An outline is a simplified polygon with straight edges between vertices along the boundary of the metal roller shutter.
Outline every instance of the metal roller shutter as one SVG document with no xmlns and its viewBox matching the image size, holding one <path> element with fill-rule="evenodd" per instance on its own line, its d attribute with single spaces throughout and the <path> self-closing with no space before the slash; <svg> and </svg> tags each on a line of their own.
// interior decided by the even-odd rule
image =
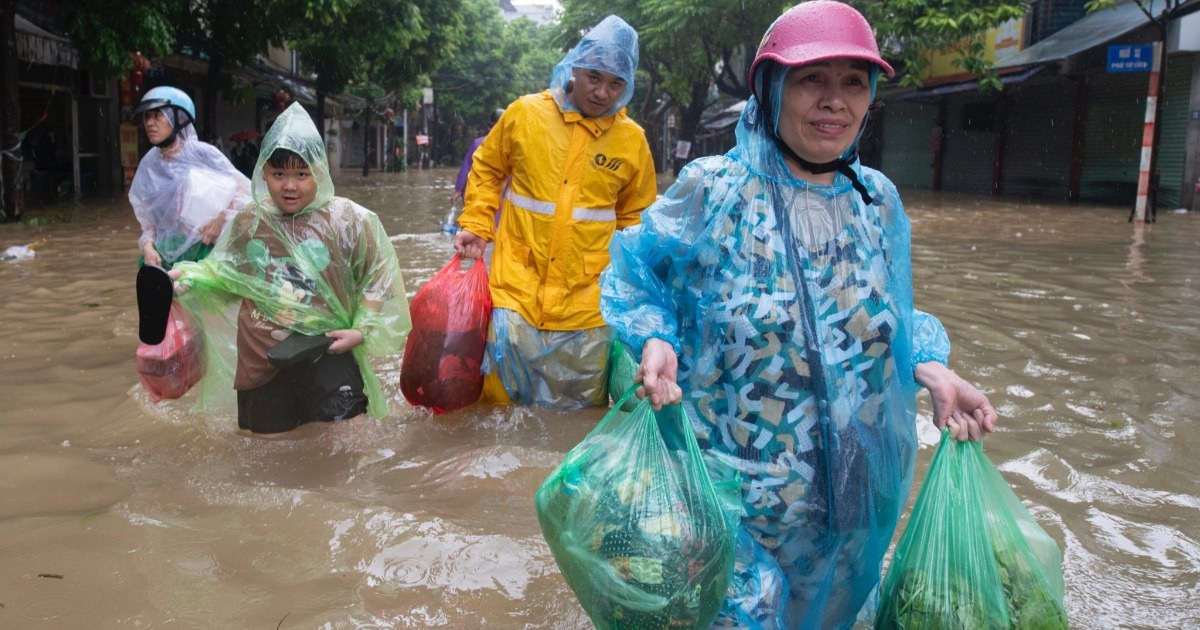
<svg viewBox="0 0 1200 630">
<path fill-rule="evenodd" d="M 1089 76 L 1088 100 L 1083 148 L 1083 160 L 1080 196 L 1082 201 L 1133 205 L 1136 199 L 1146 95 L 1149 74 L 1099 74 Z"/>
<path fill-rule="evenodd" d="M 1056 81 L 1051 83 L 1023 86 L 1009 92 L 1002 180 L 1002 193 L 1006 196 L 1032 196 L 1066 201 L 1069 196 L 1069 178 L 1076 92 L 1075 85 L 1067 81 Z"/>
<path fill-rule="evenodd" d="M 897 100 L 889 101 L 884 111 L 883 140 L 881 171 L 898 186 L 929 189 L 932 185 L 932 161 L 931 140 L 938 108 L 936 104 Z"/>
<path fill-rule="evenodd" d="M 1156 206 L 1160 208 L 1181 208 L 1184 186 L 1190 185 L 1184 181 L 1184 176 L 1187 148 L 1187 130 L 1189 111 L 1189 98 L 1192 69 L 1192 56 L 1188 54 L 1173 57 L 1169 59 L 1162 110 L 1162 117 L 1157 158 L 1157 166 L 1159 173 L 1159 186 Z"/>
<path fill-rule="evenodd" d="M 946 129 L 942 162 L 942 190 L 984 195 L 991 195 L 992 189 L 995 151 L 1000 121 L 994 97 L 983 96 L 975 92 L 947 96 L 947 110 Z"/>
</svg>

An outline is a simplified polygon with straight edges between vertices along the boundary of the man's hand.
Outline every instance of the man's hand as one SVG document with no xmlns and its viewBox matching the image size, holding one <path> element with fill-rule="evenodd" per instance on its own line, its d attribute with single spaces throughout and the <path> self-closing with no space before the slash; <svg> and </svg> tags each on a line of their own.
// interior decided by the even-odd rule
<svg viewBox="0 0 1200 630">
<path fill-rule="evenodd" d="M 659 409 L 664 405 L 680 403 L 683 394 L 677 382 L 678 359 L 673 346 L 662 339 L 650 338 L 644 343 L 642 351 L 642 360 L 635 375 L 635 381 L 643 384 L 637 391 L 638 398 L 644 398 L 649 395 L 653 409 Z"/>
<path fill-rule="evenodd" d="M 454 244 L 455 250 L 461 257 L 475 259 L 482 258 L 484 251 L 487 242 L 481 237 L 465 230 L 460 230 L 456 236 Z"/>
<path fill-rule="evenodd" d="M 918 365 L 913 374 L 919 383 L 929 389 L 934 407 L 934 421 L 938 429 L 948 427 L 954 439 L 980 441 L 985 434 L 993 431 L 998 417 L 988 398 L 972 385 L 938 362 L 926 362 Z"/>
</svg>

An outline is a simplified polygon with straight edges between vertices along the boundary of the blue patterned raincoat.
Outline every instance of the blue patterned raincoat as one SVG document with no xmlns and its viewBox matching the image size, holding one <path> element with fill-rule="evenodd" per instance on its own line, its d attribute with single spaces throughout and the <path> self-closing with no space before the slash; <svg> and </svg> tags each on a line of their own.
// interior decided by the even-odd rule
<svg viewBox="0 0 1200 630">
<path fill-rule="evenodd" d="M 882 560 L 910 490 L 916 450 L 916 363 L 949 358 L 949 342 L 939 320 L 913 308 L 910 250 L 910 224 L 893 183 L 875 170 L 854 165 L 875 202 L 869 206 L 840 173 L 831 186 L 810 184 L 792 177 L 779 150 L 765 134 L 757 101 L 750 99 L 739 122 L 736 147 L 724 156 L 703 158 L 688 165 L 666 195 L 643 213 L 641 224 L 615 234 L 611 246 L 612 265 L 602 276 L 601 312 L 622 340 L 639 354 L 645 340 L 654 336 L 673 344 L 679 356 L 683 402 L 716 476 L 740 474 L 743 508 L 736 564 L 725 606 L 715 626 L 813 628 L 849 627 L 879 581 Z"/>
</svg>

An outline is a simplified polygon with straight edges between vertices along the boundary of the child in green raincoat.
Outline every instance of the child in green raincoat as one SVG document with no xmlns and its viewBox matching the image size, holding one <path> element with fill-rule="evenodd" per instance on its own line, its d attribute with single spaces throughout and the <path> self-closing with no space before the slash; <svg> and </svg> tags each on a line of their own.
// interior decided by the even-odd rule
<svg viewBox="0 0 1200 630">
<path fill-rule="evenodd" d="M 237 299 L 236 366 L 232 384 L 237 393 L 239 427 L 261 436 L 279 435 L 308 422 L 352 419 L 365 413 L 381 418 L 388 410 L 378 379 L 366 358 L 398 352 L 410 324 L 406 293 L 395 251 L 376 214 L 350 200 L 335 196 L 322 138 L 305 110 L 295 103 L 277 119 L 266 136 L 251 180 L 253 201 L 235 217 L 209 257 L 198 263 L 180 263 L 171 273 L 183 293 L 181 301 L 190 312 L 217 313 Z M 333 340 L 326 350 L 315 359 L 280 368 L 268 361 L 268 351 L 292 335 L 325 336 Z M 203 388 L 225 380 L 212 369 L 222 362 L 212 360 Z M 206 330 L 211 347 L 214 335 Z"/>
</svg>

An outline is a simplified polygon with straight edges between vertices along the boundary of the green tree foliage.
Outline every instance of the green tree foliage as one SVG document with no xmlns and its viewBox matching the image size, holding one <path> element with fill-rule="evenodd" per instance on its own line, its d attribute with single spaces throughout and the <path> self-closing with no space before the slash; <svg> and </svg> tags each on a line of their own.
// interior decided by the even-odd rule
<svg viewBox="0 0 1200 630">
<path fill-rule="evenodd" d="M 858 0 L 852 2 L 871 22 L 886 55 L 898 62 L 900 85 L 919 87 L 929 66 L 929 52 L 951 50 L 955 57 L 954 63 L 965 72 L 978 75 L 981 90 L 1000 90 L 1002 85 L 991 63 L 983 57 L 985 51 L 980 34 L 1009 20 L 1023 16 L 1028 8 L 1028 2 L 1020 0 L 891 0 L 886 3 Z"/>
<path fill-rule="evenodd" d="M 494 109 L 505 107 L 521 95 L 538 92 L 547 88 L 552 69 L 563 53 L 551 44 L 551 29 L 523 18 L 509 22 L 502 19 L 496 0 L 464 0 L 462 13 L 465 38 L 431 79 L 441 117 L 462 124 L 461 136 L 454 139 L 456 143 L 465 145 L 461 139 L 469 140 L 477 130 L 484 129 Z"/>
<path fill-rule="evenodd" d="M 204 98 L 198 113 L 198 130 L 204 139 L 210 139 L 216 123 L 216 106 L 223 87 L 230 83 L 223 74 L 227 68 L 250 62 L 255 56 L 266 54 L 272 45 L 279 46 L 283 44 L 289 22 L 300 17 L 289 11 L 281 10 L 295 4 L 286 0 L 282 1 L 245 2 L 240 0 L 183 1 L 183 11 L 177 23 L 177 43 L 179 52 L 186 53 L 207 63 Z"/>
<path fill-rule="evenodd" d="M 360 114 L 363 125 L 369 130 L 372 118 L 400 94 L 402 100 L 444 61 L 463 36 L 462 0 L 348 0 L 345 10 L 337 15 L 325 18 L 325 24 L 293 29 L 291 36 L 292 46 L 300 53 L 303 67 L 316 73 L 320 97 L 345 90 L 362 99 L 363 108 Z M 364 176 L 368 170 L 364 159 Z"/>
<path fill-rule="evenodd" d="M 693 140 L 705 107 L 712 102 L 712 89 L 741 99 L 749 96 L 747 72 L 760 39 L 773 20 L 797 2 L 772 0 L 563 0 L 564 11 L 557 40 L 562 46 L 572 45 L 587 28 L 609 14 L 617 13 L 637 29 L 641 39 L 640 101 L 631 105 L 653 135 L 662 103 L 661 94 L 680 112 L 680 139 Z M 983 46 L 971 37 L 1010 18 L 1023 15 L 1028 5 L 1024 0 L 848 0 L 871 21 L 887 57 L 897 61 L 904 84 L 919 85 L 930 52 L 949 48 L 959 53 L 958 61 L 965 71 L 983 75 L 983 87 L 1001 86 L 989 63 L 982 58 Z"/>
<path fill-rule="evenodd" d="M 60 3 L 69 36 L 86 61 L 120 73 L 132 67 L 132 52 L 141 52 L 149 56 L 161 56 L 170 53 L 177 37 L 173 19 L 179 16 L 183 6 L 178 0 L 66 0 Z"/>
<path fill-rule="evenodd" d="M 750 96 L 745 77 L 753 51 L 767 26 L 793 3 L 780 0 L 708 0 L 704 2 L 689 0 L 568 0 L 563 3 L 564 9 L 557 40 L 563 46 L 573 46 L 584 32 L 609 14 L 619 15 L 639 32 L 641 61 L 635 96 L 630 108 L 635 118 L 642 120 L 653 146 L 657 147 L 658 127 L 663 107 L 676 107 L 680 113 L 678 137 L 683 140 L 694 141 L 703 112 L 713 97 L 712 88 L 739 98 Z"/>
</svg>

